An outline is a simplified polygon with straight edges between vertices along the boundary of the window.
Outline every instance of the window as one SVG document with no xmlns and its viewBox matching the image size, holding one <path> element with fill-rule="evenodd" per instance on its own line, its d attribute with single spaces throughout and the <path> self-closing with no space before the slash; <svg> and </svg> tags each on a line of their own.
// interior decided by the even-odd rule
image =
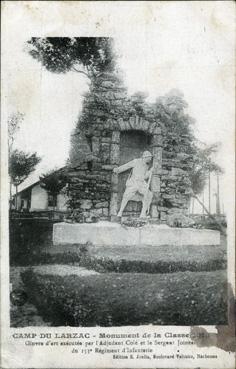
<svg viewBox="0 0 236 369">
<path fill-rule="evenodd" d="M 57 197 L 56 195 L 48 194 L 48 207 L 56 207 L 57 205 Z"/>
</svg>

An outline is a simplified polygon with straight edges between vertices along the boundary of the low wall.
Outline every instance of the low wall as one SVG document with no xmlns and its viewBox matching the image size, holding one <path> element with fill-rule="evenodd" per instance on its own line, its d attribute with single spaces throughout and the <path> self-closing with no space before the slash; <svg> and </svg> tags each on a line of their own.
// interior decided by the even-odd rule
<svg viewBox="0 0 236 369">
<path fill-rule="evenodd" d="M 220 245 L 220 232 L 206 229 L 202 230 L 187 228 L 172 228 L 165 225 L 146 225 L 140 228 L 128 227 L 123 226 L 117 223 L 107 222 L 100 222 L 92 224 L 80 224 L 58 223 L 53 226 L 53 245 L 64 244 L 82 244 L 91 243 L 97 246 L 111 245 L 112 246 L 134 246 L 149 245 L 154 247 L 164 245 L 182 246 L 183 245 Z"/>
</svg>

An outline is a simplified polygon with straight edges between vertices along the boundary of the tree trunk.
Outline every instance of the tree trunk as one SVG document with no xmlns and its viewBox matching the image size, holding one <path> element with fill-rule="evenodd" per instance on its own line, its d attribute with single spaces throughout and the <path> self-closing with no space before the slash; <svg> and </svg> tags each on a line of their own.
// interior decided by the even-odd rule
<svg viewBox="0 0 236 369">
<path fill-rule="evenodd" d="M 217 182 L 217 186 L 216 201 L 216 214 L 219 215 L 220 215 L 221 211 L 220 210 L 220 195 L 219 180 L 219 175 L 217 172 L 216 176 Z"/>
<path fill-rule="evenodd" d="M 10 210 L 12 210 L 12 199 L 13 201 L 12 196 L 12 181 L 10 178 Z"/>
<path fill-rule="evenodd" d="M 204 195 L 204 191 L 203 189 L 202 200 L 203 204 L 202 209 L 202 214 L 204 215 L 205 201 Z"/>
<path fill-rule="evenodd" d="M 211 214 L 211 174 L 209 171 L 208 178 L 208 192 L 209 200 L 208 198 L 209 202 L 208 209 L 208 213 Z"/>
<path fill-rule="evenodd" d="M 18 209 L 18 185 L 15 186 L 16 190 L 16 212 Z"/>
<path fill-rule="evenodd" d="M 222 233 L 222 234 L 226 236 L 226 234 L 225 230 L 215 217 L 211 214 L 205 206 L 197 196 L 198 195 L 193 195 L 195 199 L 199 202 L 200 205 L 204 207 L 204 209 L 211 219 L 214 220 L 214 221 L 219 227 Z"/>
</svg>

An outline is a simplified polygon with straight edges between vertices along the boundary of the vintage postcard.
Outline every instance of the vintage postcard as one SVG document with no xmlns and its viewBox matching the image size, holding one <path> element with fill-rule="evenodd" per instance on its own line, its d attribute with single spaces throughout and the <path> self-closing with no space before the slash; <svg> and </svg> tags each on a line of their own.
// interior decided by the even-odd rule
<svg viewBox="0 0 236 369">
<path fill-rule="evenodd" d="M 1 199 L 1 368 L 206 368 L 233 369 L 235 365 L 234 279 L 235 263 L 234 227 L 235 197 L 234 179 L 235 165 L 235 2 L 229 1 L 2 1 L 2 42 Z"/>
</svg>

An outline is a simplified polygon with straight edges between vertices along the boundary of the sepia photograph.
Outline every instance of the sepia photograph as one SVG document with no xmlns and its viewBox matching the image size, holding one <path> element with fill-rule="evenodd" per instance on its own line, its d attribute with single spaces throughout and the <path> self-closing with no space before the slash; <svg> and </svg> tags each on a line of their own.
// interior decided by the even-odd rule
<svg viewBox="0 0 236 369">
<path fill-rule="evenodd" d="M 11 196 L 10 203 L 10 255 L 12 283 L 11 300 L 12 304 L 11 324 L 17 326 L 32 324 L 31 319 L 38 325 L 106 326 L 152 324 L 176 325 L 211 324 L 225 324 L 227 320 L 227 288 L 226 267 L 227 223 L 223 199 L 220 195 L 220 185 L 224 171 L 215 158 L 221 143 L 215 142 L 208 144 L 196 138 L 194 117 L 190 116 L 187 109 L 188 105 L 184 93 L 175 86 L 163 96 L 156 96 L 155 102 L 148 102 L 145 92 L 139 91 L 129 96 L 115 50 L 115 40 L 109 38 L 79 37 L 71 38 L 32 38 L 26 42 L 28 57 L 42 66 L 41 75 L 48 73 L 56 74 L 59 88 L 60 77 L 65 80 L 67 73 L 81 73 L 89 87 L 81 97 L 82 107 L 71 133 L 69 155 L 62 167 L 49 169 L 29 184 L 28 180 L 36 170 L 42 160 L 39 152 L 27 152 L 27 139 L 24 143 L 25 150 L 16 146 L 17 138 L 24 123 L 24 112 L 19 112 L 9 117 L 9 169 Z M 63 150 L 60 128 L 54 132 L 59 147 L 52 150 Z M 74 99 L 64 94 L 65 107 L 70 106 L 66 99 Z M 46 158 L 49 141 L 42 149 Z"/>
<path fill-rule="evenodd" d="M 10 328 L 97 327 L 108 328 L 152 326 L 192 327 L 197 326 L 229 326 L 232 322 L 232 303 L 234 296 L 229 258 L 232 262 L 232 211 L 234 200 L 233 174 L 234 170 L 234 99 L 233 60 L 234 40 L 231 23 L 226 16 L 233 8 L 233 2 L 208 2 L 175 2 L 137 2 L 119 2 L 120 10 L 110 2 L 98 2 L 97 8 L 103 15 L 94 22 L 95 32 L 76 32 L 76 24 L 71 21 L 71 29 L 60 33 L 51 20 L 50 28 L 43 29 L 42 25 L 20 33 L 19 20 L 37 16 L 40 9 L 46 18 L 52 9 L 68 9 L 66 2 L 34 2 L 4 2 L 5 20 L 15 6 L 19 11 L 16 30 L 8 20 L 8 47 L 4 57 L 4 113 L 3 120 L 7 133 L 7 191 L 3 195 L 7 202 L 7 223 L 9 247 L 9 306 Z M 91 14 L 95 2 L 69 2 L 71 11 L 85 9 L 83 16 Z M 114 18 L 117 9 L 117 27 L 112 31 L 108 13 Z M 130 11 L 126 16 L 123 32 L 121 18 Z M 68 22 L 65 11 L 62 20 Z"/>
</svg>

